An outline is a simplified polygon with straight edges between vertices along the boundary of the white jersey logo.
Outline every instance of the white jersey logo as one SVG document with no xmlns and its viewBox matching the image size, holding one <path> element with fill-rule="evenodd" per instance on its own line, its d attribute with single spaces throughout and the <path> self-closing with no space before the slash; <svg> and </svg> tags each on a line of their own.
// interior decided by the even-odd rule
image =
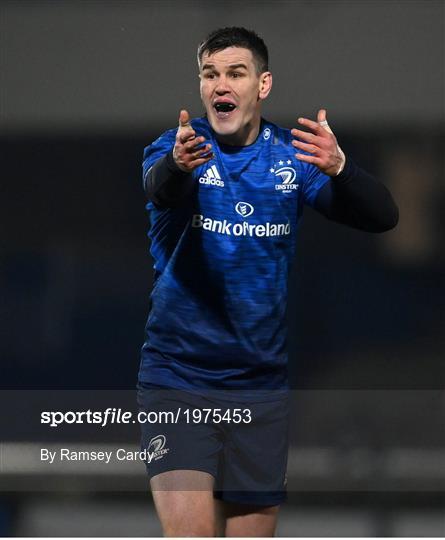
<svg viewBox="0 0 445 540">
<path fill-rule="evenodd" d="M 254 208 L 251 204 L 246 202 L 241 201 L 237 203 L 235 207 L 235 211 L 244 218 L 245 218 L 253 214 L 254 210 Z"/>
<path fill-rule="evenodd" d="M 212 185 L 220 187 L 224 187 L 224 182 L 221 178 L 219 173 L 216 167 L 216 165 L 212 165 L 204 174 L 204 175 L 199 178 L 199 183 L 208 185 Z"/>
<path fill-rule="evenodd" d="M 260 224 L 251 224 L 247 221 L 235 223 L 228 221 L 227 219 L 219 220 L 203 216 L 202 214 L 194 214 L 190 225 L 194 228 L 201 228 L 206 231 L 231 236 L 265 237 L 284 236 L 289 236 L 291 233 L 291 227 L 289 221 L 282 223 L 274 223 L 268 222 Z"/>
<path fill-rule="evenodd" d="M 281 183 L 275 184 L 275 189 L 284 193 L 289 193 L 293 191 L 298 189 L 299 185 L 294 183 L 296 178 L 296 172 L 294 168 L 289 166 L 293 162 L 290 160 L 285 161 L 281 160 L 275 164 L 270 170 L 275 176 L 281 180 Z"/>
</svg>

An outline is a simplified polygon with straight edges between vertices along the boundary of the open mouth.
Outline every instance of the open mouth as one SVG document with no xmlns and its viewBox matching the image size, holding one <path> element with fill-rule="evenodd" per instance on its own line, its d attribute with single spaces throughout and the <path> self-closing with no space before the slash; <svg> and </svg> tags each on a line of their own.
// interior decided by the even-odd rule
<svg viewBox="0 0 445 540">
<path fill-rule="evenodd" d="M 216 115 L 219 119 L 228 118 L 232 112 L 236 109 L 236 105 L 232 103 L 228 102 L 218 102 L 214 104 L 214 108 L 216 112 Z"/>
</svg>

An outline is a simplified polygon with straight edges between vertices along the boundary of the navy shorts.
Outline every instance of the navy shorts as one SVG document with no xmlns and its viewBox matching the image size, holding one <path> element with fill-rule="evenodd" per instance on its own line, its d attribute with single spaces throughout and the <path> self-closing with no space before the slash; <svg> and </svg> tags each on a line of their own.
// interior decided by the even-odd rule
<svg viewBox="0 0 445 540">
<path fill-rule="evenodd" d="M 289 410 L 289 397 L 287 392 L 279 392 L 274 398 L 246 399 L 245 394 L 239 400 L 234 392 L 223 396 L 205 391 L 198 393 L 160 387 L 141 382 L 138 386 L 138 406 L 145 422 L 141 421 L 141 450 L 147 453 L 146 465 L 149 478 L 164 472 L 174 470 L 197 470 L 206 472 L 214 477 L 214 497 L 230 502 L 268 506 L 280 505 L 286 498 L 286 474 L 288 450 Z M 196 489 L 190 485 L 189 490 Z"/>
</svg>

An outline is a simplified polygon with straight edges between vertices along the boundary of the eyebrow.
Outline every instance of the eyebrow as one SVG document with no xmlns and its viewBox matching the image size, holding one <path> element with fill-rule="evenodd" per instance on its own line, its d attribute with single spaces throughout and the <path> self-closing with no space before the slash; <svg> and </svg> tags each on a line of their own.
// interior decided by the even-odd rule
<svg viewBox="0 0 445 540">
<path fill-rule="evenodd" d="M 239 64 L 231 64 L 230 63 L 229 68 L 233 69 L 244 68 L 245 70 L 249 70 L 248 69 L 246 65 L 242 63 L 237 63 Z M 203 65 L 202 69 L 203 71 L 207 69 L 214 69 L 214 64 L 209 64 L 207 63 Z"/>
</svg>

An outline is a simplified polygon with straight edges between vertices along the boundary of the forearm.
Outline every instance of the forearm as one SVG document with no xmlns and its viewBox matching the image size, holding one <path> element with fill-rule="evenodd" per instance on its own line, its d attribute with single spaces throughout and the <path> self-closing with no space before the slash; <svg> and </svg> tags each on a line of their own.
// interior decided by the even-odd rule
<svg viewBox="0 0 445 540">
<path fill-rule="evenodd" d="M 172 151 L 171 151 L 156 162 L 147 172 L 144 178 L 144 188 L 147 198 L 157 206 L 162 207 L 175 207 L 190 193 L 193 187 L 193 179 L 191 174 L 183 171 L 177 166 L 173 158 Z"/>
<path fill-rule="evenodd" d="M 371 175 L 359 167 L 347 157 L 345 167 L 339 175 L 331 179 L 320 191 L 315 201 L 315 209 L 331 220 L 359 229 L 369 232 L 383 232 L 394 228 L 398 221 L 398 209 L 388 189 Z"/>
</svg>

